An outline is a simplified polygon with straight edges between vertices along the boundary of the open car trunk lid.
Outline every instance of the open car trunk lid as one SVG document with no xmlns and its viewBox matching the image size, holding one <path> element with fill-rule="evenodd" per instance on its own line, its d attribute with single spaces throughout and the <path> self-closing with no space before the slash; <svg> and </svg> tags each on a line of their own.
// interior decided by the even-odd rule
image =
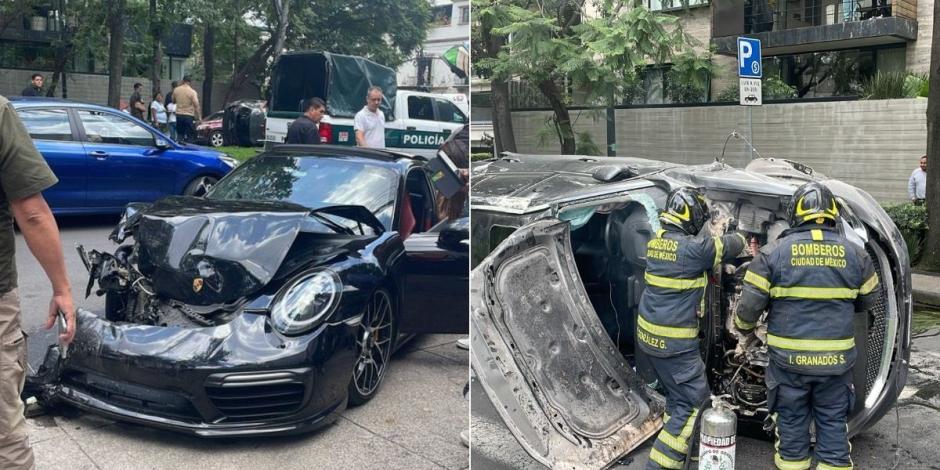
<svg viewBox="0 0 940 470">
<path fill-rule="evenodd" d="M 571 250 L 569 225 L 556 219 L 545 219 L 522 227 L 500 244 L 471 274 L 472 334 L 471 361 L 481 384 L 510 430 L 525 450 L 541 463 L 557 469 L 598 469 L 608 467 L 661 429 L 663 408 L 660 401 L 651 399 L 652 393 L 632 369 L 607 335 L 583 287 Z"/>
</svg>

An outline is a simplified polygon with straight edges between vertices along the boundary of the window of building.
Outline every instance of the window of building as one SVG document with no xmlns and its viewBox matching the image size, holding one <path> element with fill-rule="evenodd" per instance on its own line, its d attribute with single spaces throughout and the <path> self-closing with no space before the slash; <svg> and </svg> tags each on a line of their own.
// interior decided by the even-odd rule
<svg viewBox="0 0 940 470">
<path fill-rule="evenodd" d="M 433 106 L 431 98 L 419 96 L 408 96 L 408 104 L 409 118 L 414 119 L 429 120 L 434 121 L 434 115 Z"/>
<path fill-rule="evenodd" d="M 465 24 L 469 24 L 470 20 L 470 6 L 461 6 L 460 9 L 460 17 L 459 24 L 463 25 Z"/>
<path fill-rule="evenodd" d="M 431 11 L 432 19 L 429 26 L 432 27 L 446 27 L 451 25 L 453 12 L 453 5 L 434 6 Z"/>
<path fill-rule="evenodd" d="M 708 0 L 688 0 L 688 4 L 684 5 L 682 0 L 646 0 L 646 5 L 649 10 L 654 11 L 665 11 L 681 9 L 688 7 L 693 7 L 709 5 L 710 1 Z"/>
<path fill-rule="evenodd" d="M 857 96 L 863 93 L 863 84 L 874 76 L 876 72 L 903 72 L 905 68 L 905 48 L 901 47 L 854 49 L 796 54 L 769 57 L 764 59 L 765 76 L 777 77 L 795 89 L 796 97 L 803 98 Z"/>
<path fill-rule="evenodd" d="M 27 109 L 25 110 L 19 110 L 18 114 L 29 134 L 34 139 L 67 141 L 72 140 L 72 134 L 68 115 L 66 110 L 56 109 Z"/>
<path fill-rule="evenodd" d="M 143 146 L 155 146 L 154 136 L 145 128 L 128 118 L 109 113 L 96 111 L 79 111 L 79 115 L 85 130 L 86 137 L 89 142 L 98 143 Z"/>
</svg>

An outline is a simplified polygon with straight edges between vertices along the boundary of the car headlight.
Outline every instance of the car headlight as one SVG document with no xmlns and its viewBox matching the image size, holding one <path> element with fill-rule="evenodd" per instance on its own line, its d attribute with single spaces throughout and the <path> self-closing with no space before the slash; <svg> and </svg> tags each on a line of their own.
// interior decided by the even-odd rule
<svg viewBox="0 0 940 470">
<path fill-rule="evenodd" d="M 278 296 L 271 313 L 272 324 L 276 330 L 286 335 L 295 335 L 307 332 L 317 326 L 333 312 L 339 303 L 342 291 L 342 283 L 337 274 L 330 270 L 322 270 L 305 275 L 288 285 Z"/>
<path fill-rule="evenodd" d="M 234 168 L 240 163 L 236 159 L 227 155 L 224 155 L 219 157 L 219 159 L 228 165 L 232 168 Z"/>
</svg>

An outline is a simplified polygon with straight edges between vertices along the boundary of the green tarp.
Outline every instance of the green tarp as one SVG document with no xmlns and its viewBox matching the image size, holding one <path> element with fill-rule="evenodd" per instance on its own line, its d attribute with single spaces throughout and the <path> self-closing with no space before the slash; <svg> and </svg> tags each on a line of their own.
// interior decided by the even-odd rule
<svg viewBox="0 0 940 470">
<path fill-rule="evenodd" d="M 302 101 L 313 96 L 326 100 L 328 114 L 333 117 L 352 118 L 365 104 L 365 97 L 368 89 L 372 86 L 382 87 L 385 96 L 381 108 L 388 120 L 393 118 L 392 103 L 397 92 L 396 74 L 394 70 L 361 57 L 321 52 L 304 51 L 286 53 L 281 56 L 276 64 L 272 78 L 271 107 L 269 115 L 299 113 Z"/>
</svg>

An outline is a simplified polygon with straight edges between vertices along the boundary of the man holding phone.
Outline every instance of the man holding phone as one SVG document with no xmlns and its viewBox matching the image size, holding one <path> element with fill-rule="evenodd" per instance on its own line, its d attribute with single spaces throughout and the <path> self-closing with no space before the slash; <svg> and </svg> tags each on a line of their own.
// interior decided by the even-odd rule
<svg viewBox="0 0 940 470">
<path fill-rule="evenodd" d="M 15 264 L 15 240 L 13 226 L 15 220 L 30 250 L 42 267 L 52 286 L 52 298 L 45 327 L 50 328 L 55 325 L 59 310 L 64 314 L 67 327 L 59 336 L 59 343 L 67 344 L 72 341 L 76 328 L 75 311 L 57 224 L 41 192 L 58 181 L 38 151 L 9 101 L 0 95 L 0 470 L 30 470 L 35 468 L 33 453 L 28 440 L 23 403 L 20 397 L 24 384 L 26 372 L 26 338 L 22 331 Z"/>
</svg>

